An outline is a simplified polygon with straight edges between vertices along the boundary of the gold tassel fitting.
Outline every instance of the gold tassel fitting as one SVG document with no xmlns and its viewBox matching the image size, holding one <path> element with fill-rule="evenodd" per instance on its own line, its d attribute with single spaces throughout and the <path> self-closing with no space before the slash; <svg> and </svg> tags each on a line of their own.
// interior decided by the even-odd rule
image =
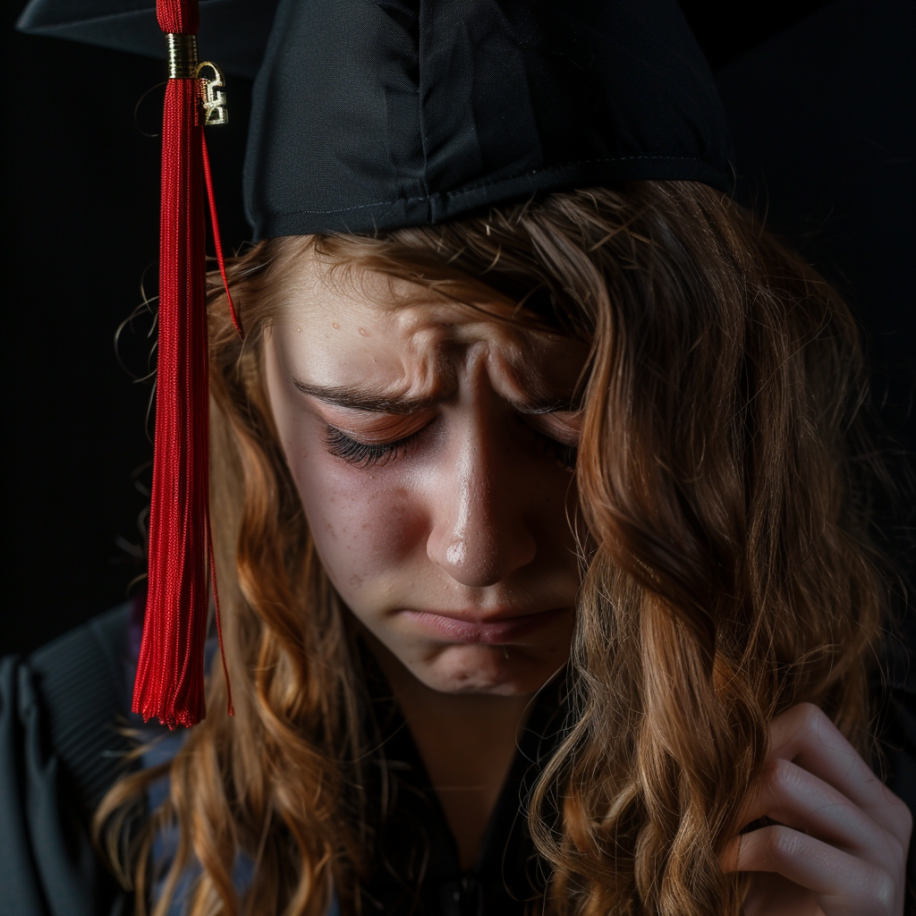
<svg viewBox="0 0 916 916">
<path fill-rule="evenodd" d="M 223 74 L 219 67 L 210 61 L 203 61 L 196 67 L 195 76 L 200 82 L 201 92 L 201 101 L 203 109 L 203 126 L 210 126 L 224 125 L 228 123 L 228 111 L 226 94 L 224 90 L 225 83 Z M 208 71 L 212 72 L 212 76 L 203 75 Z"/>
<path fill-rule="evenodd" d="M 191 79 L 195 78 L 198 62 L 196 36 L 192 35 L 173 33 L 166 33 L 168 47 L 169 73 L 169 79 Z"/>
</svg>

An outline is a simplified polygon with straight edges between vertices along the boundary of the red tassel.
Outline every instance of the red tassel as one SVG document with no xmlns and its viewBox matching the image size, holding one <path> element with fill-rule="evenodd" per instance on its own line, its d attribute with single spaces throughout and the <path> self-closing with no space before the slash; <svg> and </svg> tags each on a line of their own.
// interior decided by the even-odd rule
<svg viewBox="0 0 916 916">
<path fill-rule="evenodd" d="M 199 83 L 190 77 L 169 79 L 166 92 L 163 137 L 158 363 L 154 467 L 150 520 L 149 593 L 132 709 L 146 720 L 156 717 L 169 727 L 193 725 L 205 716 L 204 657 L 208 609 L 208 366 L 205 294 L 205 217 L 202 166 L 202 128 L 198 118 Z M 159 25 L 166 34 L 195 35 L 198 24 L 197 0 L 157 0 Z"/>
</svg>

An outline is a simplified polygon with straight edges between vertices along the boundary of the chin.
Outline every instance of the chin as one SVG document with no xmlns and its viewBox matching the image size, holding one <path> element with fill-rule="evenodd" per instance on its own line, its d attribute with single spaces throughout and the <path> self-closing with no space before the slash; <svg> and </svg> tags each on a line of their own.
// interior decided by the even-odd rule
<svg viewBox="0 0 916 916">
<path fill-rule="evenodd" d="M 523 650 L 512 646 L 451 645 L 438 650 L 434 657 L 411 667 L 412 673 L 429 688 L 444 693 L 507 696 L 529 695 L 539 690 L 556 671 L 559 666 L 554 660 L 549 663 L 544 658 L 533 658 Z"/>
</svg>

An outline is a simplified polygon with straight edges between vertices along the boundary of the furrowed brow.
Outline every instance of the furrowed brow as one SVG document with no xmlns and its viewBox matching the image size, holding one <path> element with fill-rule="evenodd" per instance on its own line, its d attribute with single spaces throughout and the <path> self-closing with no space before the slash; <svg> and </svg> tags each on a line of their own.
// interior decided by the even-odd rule
<svg viewBox="0 0 916 916">
<path fill-rule="evenodd" d="M 407 414 L 429 410 L 439 406 L 447 399 L 448 395 L 444 395 L 416 398 L 385 394 L 377 391 L 309 384 L 293 379 L 293 383 L 299 391 L 327 403 L 346 408 L 390 414 Z M 544 396 L 519 401 L 515 400 L 509 401 L 519 413 L 531 415 L 574 411 L 579 408 L 568 399 Z"/>
<path fill-rule="evenodd" d="M 436 396 L 421 398 L 413 398 L 386 394 L 369 390 L 307 384 L 293 378 L 294 386 L 300 391 L 327 403 L 346 408 L 393 414 L 407 414 L 428 410 L 437 406 L 445 399 L 441 396 Z"/>
</svg>

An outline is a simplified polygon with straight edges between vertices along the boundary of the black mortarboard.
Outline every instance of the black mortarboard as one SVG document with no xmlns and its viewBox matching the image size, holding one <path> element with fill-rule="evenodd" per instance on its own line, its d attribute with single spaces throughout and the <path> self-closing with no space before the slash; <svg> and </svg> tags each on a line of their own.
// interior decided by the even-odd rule
<svg viewBox="0 0 916 916">
<path fill-rule="evenodd" d="M 688 179 L 731 188 L 731 148 L 724 114 L 709 69 L 675 0 L 354 0 L 279 0 L 201 0 L 201 50 L 228 72 L 256 77 L 245 176 L 246 207 L 256 238 L 339 230 L 357 233 L 441 221 L 478 208 L 544 192 L 632 179 Z M 33 0 L 19 21 L 19 28 L 162 57 L 164 46 L 150 0 L 91 0 L 76 7 L 72 0 Z"/>
<path fill-rule="evenodd" d="M 245 205 L 257 238 L 336 231 L 357 233 L 438 222 L 484 207 L 554 191 L 638 179 L 701 181 L 725 189 L 731 185 L 730 145 L 723 111 L 709 70 L 675 0 L 342 0 L 282 0 L 274 6 L 259 0 L 157 0 L 109 0 L 33 0 L 19 21 L 20 29 L 159 55 L 168 37 L 169 71 L 164 117 L 156 435 L 150 522 L 149 595 L 134 698 L 134 711 L 174 724 L 194 724 L 203 714 L 203 652 L 207 611 L 207 566 L 212 567 L 208 504 L 207 354 L 204 279 L 204 185 L 209 183 L 203 124 L 210 118 L 195 47 L 199 21 L 207 57 L 245 74 L 257 69 L 245 172 Z"/>
</svg>

